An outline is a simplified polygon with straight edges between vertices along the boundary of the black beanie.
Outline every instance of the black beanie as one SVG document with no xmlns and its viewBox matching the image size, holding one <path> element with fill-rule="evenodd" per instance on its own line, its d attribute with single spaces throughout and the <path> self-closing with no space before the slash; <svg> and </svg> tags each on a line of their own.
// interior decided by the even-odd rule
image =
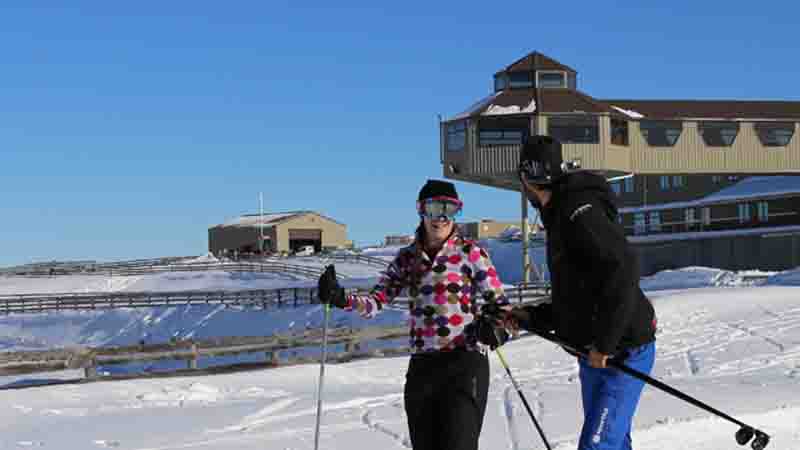
<svg viewBox="0 0 800 450">
<path fill-rule="evenodd" d="M 422 201 L 428 199 L 436 197 L 447 197 L 457 199 L 459 198 L 454 185 L 450 182 L 438 180 L 427 180 L 426 184 L 421 189 L 418 197 L 418 201 Z"/>
</svg>

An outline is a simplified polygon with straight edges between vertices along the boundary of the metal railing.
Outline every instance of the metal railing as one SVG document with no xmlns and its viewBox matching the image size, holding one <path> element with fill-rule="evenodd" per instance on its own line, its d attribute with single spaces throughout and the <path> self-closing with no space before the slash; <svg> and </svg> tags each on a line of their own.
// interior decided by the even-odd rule
<svg viewBox="0 0 800 450">
<path fill-rule="evenodd" d="M 90 275 L 123 276 L 141 275 L 171 272 L 192 272 L 215 271 L 285 273 L 312 278 L 318 277 L 323 269 L 309 266 L 289 264 L 280 262 L 263 262 L 261 263 L 203 263 L 156 265 L 138 264 L 120 265 L 102 265 L 86 267 L 52 268 L 45 269 L 41 268 L 25 268 L 1 273 L 7 276 L 19 276 L 42 277 L 72 275 Z"/>
<path fill-rule="evenodd" d="M 95 310 L 125 308 L 171 307 L 197 305 L 221 305 L 264 309 L 290 307 L 296 307 L 318 303 L 316 287 L 295 287 L 287 288 L 221 291 L 131 292 L 95 293 L 65 293 L 0 295 L 0 314 L 31 313 L 76 310 Z M 510 303 L 523 303 L 543 298 L 550 295 L 549 285 L 541 283 L 520 284 L 505 291 Z M 366 294 L 372 285 L 348 287 L 347 292 Z M 396 300 L 394 304 L 407 304 L 407 298 L 401 297 Z"/>
</svg>

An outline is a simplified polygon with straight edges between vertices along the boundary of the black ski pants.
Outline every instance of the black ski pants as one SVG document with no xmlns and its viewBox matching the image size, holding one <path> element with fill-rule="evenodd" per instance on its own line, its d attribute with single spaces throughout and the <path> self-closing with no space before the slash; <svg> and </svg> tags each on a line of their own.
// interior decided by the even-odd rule
<svg viewBox="0 0 800 450">
<path fill-rule="evenodd" d="M 478 450 L 478 441 L 486 408 L 489 383 L 489 365 L 487 356 L 476 351 L 455 351 L 451 352 L 436 352 L 429 354 L 413 355 L 410 362 L 404 392 L 405 408 L 413 450 Z"/>
</svg>

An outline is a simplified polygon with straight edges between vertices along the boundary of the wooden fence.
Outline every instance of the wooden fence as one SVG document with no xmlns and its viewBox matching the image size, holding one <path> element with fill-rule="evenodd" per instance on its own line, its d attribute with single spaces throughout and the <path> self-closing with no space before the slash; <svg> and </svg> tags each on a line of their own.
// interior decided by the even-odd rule
<svg viewBox="0 0 800 450">
<path fill-rule="evenodd" d="M 201 305 L 222 305 L 267 309 L 272 308 L 295 307 L 318 303 L 316 287 L 298 287 L 293 288 L 258 289 L 252 290 L 219 291 L 129 292 L 125 291 L 108 293 L 68 293 L 0 295 L 0 314 L 55 312 L 73 310 L 93 310 L 123 308 L 166 307 Z M 519 303 L 549 295 L 549 285 L 538 283 L 521 284 L 506 290 L 506 294 L 511 302 Z M 372 286 L 365 285 L 348 288 L 347 293 L 366 293 Z M 402 304 L 406 300 L 401 298 L 397 302 Z"/>
</svg>

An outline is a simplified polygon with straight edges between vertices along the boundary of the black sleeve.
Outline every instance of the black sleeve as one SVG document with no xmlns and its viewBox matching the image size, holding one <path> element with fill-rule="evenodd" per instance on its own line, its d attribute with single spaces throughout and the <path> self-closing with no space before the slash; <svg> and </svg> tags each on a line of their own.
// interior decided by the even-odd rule
<svg viewBox="0 0 800 450">
<path fill-rule="evenodd" d="M 596 305 L 596 315 L 593 327 L 593 344 L 598 351 L 605 354 L 614 354 L 622 336 L 629 325 L 634 312 L 638 289 L 638 269 L 635 256 L 621 229 L 609 216 L 602 202 L 583 199 L 572 203 L 567 209 L 569 227 L 571 232 L 567 234 L 567 246 L 572 261 L 579 261 L 591 287 L 597 295 L 593 298 L 585 301 L 594 301 Z"/>
</svg>

